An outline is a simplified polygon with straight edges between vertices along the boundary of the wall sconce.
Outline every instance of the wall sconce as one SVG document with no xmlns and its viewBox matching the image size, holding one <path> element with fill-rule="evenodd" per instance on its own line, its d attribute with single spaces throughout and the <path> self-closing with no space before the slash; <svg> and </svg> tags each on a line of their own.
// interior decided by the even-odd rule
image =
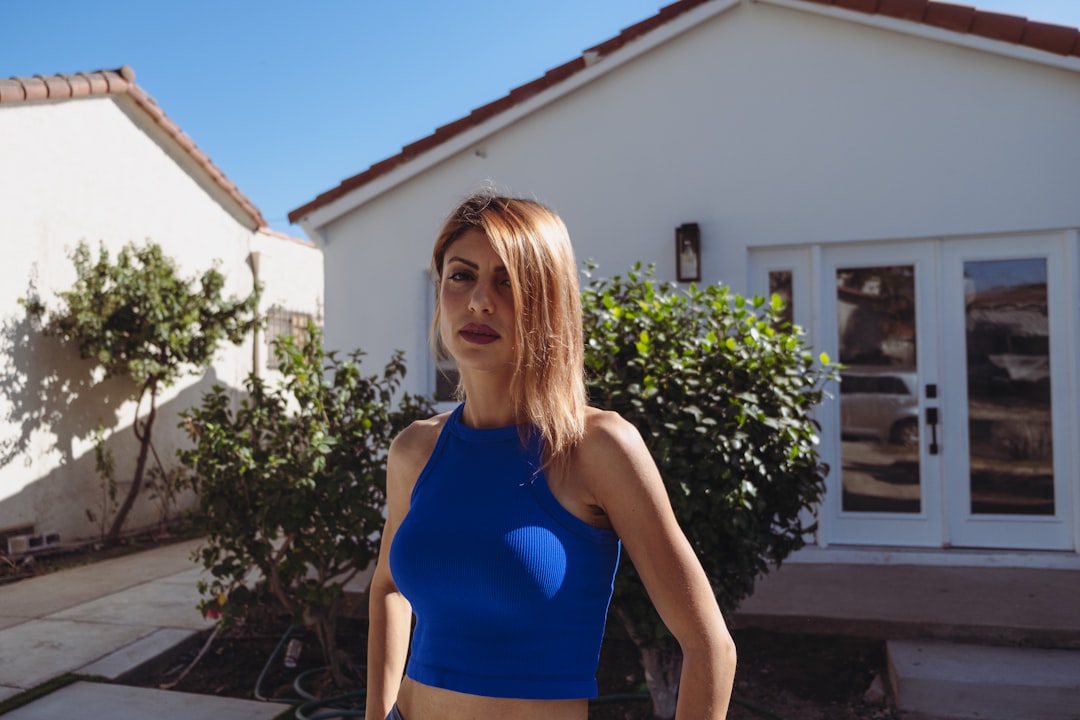
<svg viewBox="0 0 1080 720">
<path fill-rule="evenodd" d="M 699 225 L 695 223 L 684 223 L 676 228 L 675 235 L 677 280 L 681 282 L 699 282 L 701 278 L 700 233 Z"/>
</svg>

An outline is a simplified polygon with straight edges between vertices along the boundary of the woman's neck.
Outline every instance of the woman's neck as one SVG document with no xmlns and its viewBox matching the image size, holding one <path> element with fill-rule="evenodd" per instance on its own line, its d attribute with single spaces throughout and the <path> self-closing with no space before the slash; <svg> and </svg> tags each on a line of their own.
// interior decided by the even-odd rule
<svg viewBox="0 0 1080 720">
<path fill-rule="evenodd" d="M 479 429 L 496 428 L 516 424 L 518 420 L 510 392 L 509 381 L 503 376 L 484 373 L 463 373 L 462 378 L 466 399 L 462 414 L 462 420 L 466 426 Z"/>
</svg>

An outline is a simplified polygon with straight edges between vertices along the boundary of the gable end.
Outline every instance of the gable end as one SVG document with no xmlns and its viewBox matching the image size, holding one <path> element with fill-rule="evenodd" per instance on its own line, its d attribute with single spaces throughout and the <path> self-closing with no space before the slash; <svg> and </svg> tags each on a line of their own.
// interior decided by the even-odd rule
<svg viewBox="0 0 1080 720">
<path fill-rule="evenodd" d="M 135 73 L 130 66 L 125 65 L 119 69 L 60 75 L 6 78 L 0 80 L 0 105 L 21 102 L 51 101 L 110 94 L 125 95 L 194 161 L 195 166 L 207 175 L 213 184 L 237 204 L 254 229 L 265 227 L 267 223 L 258 209 L 224 174 L 179 126 L 171 120 L 151 97 L 135 84 Z"/>
</svg>

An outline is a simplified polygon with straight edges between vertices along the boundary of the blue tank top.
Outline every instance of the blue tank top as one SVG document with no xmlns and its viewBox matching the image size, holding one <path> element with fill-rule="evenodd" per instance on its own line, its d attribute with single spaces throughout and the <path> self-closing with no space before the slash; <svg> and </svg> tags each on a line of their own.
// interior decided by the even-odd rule
<svg viewBox="0 0 1080 720">
<path fill-rule="evenodd" d="M 461 423 L 461 404 L 449 416 L 434 449 L 412 492 L 410 509 L 397 530 L 390 552 L 390 568 L 396 585 L 411 604 L 416 618 L 406 675 L 426 685 L 482 696 L 535 699 L 587 698 L 597 696 L 596 669 L 621 546 L 614 531 L 596 528 L 573 515 L 552 495 L 540 467 L 541 454 L 538 440 L 523 444 L 517 426 L 477 430 Z"/>
</svg>

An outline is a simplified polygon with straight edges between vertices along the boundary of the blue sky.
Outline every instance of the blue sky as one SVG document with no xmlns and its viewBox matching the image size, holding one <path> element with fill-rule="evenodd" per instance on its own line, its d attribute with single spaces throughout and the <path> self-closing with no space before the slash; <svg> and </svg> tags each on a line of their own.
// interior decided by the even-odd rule
<svg viewBox="0 0 1080 720">
<path fill-rule="evenodd" d="M 666 0 L 258 0 L 183 0 L 0 0 L 0 77 L 77 72 L 131 65 L 137 82 L 256 205 L 274 229 L 303 237 L 302 229 L 288 224 L 286 213 L 410 143 L 565 62 L 630 25 L 654 14 Z M 977 0 L 976 7 L 1026 16 L 1036 20 L 1080 27 L 1080 0 Z"/>
</svg>

